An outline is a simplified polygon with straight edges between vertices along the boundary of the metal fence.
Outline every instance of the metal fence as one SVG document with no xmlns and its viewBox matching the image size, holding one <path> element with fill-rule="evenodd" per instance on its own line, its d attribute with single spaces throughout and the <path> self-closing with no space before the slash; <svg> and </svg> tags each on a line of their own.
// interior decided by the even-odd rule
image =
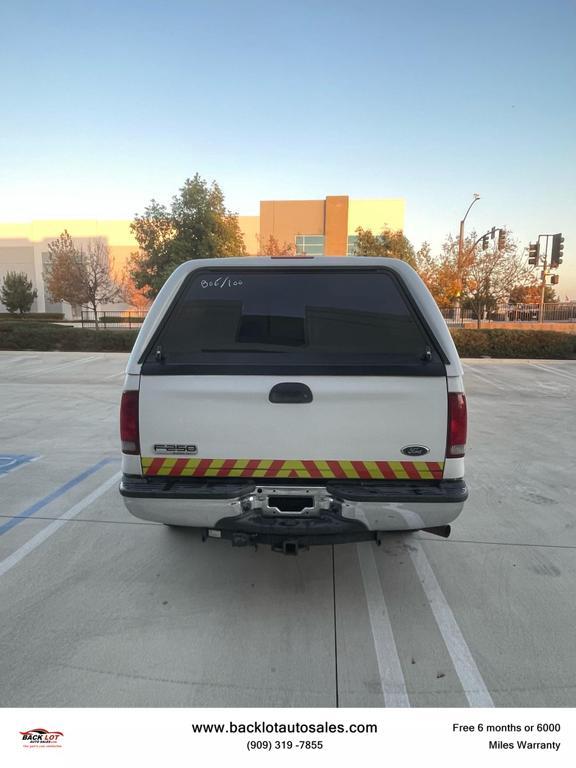
<svg viewBox="0 0 576 768">
<path fill-rule="evenodd" d="M 480 318 L 483 322 L 497 323 L 502 322 L 538 322 L 540 318 L 540 304 L 519 304 L 517 305 L 505 305 L 483 312 Z M 543 322 L 576 322 L 576 302 L 566 302 L 562 303 L 546 303 L 543 307 Z M 474 310 L 455 307 L 440 309 L 448 325 L 463 326 L 477 321 L 477 314 Z"/>
<path fill-rule="evenodd" d="M 97 313 L 98 323 L 101 328 L 112 329 L 139 329 L 147 314 L 147 310 L 126 310 L 124 311 L 103 311 Z M 96 322 L 95 313 L 92 311 L 82 310 L 81 315 L 81 319 L 82 327 L 96 327 Z"/>
<path fill-rule="evenodd" d="M 501 306 L 483 313 L 480 319 L 483 323 L 514 322 L 539 322 L 540 304 L 518 304 Z M 147 310 L 126 310 L 124 311 L 106 311 L 98 312 L 98 322 L 100 327 L 108 329 L 139 329 L 147 314 Z M 543 321 L 559 323 L 564 322 L 576 322 L 576 302 L 544 303 Z M 449 326 L 461 327 L 477 322 L 477 315 L 474 310 L 457 307 L 440 307 L 442 314 Z M 94 312 L 83 310 L 81 314 L 82 327 L 96 327 Z"/>
</svg>

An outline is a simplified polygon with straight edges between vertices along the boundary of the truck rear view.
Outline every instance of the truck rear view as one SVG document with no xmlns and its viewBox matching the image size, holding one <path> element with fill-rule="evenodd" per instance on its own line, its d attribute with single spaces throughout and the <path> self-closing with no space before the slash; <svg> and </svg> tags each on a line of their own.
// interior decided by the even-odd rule
<svg viewBox="0 0 576 768">
<path fill-rule="evenodd" d="M 231 539 L 234 544 L 265 543 L 288 553 L 310 544 L 358 541 L 379 538 L 381 532 L 424 529 L 447 535 L 467 496 L 463 464 L 466 436 L 466 409 L 461 366 L 448 330 L 430 294 L 411 267 L 394 259 L 322 258 L 308 259 L 221 259 L 183 264 L 164 286 L 143 326 L 128 365 L 122 411 L 123 479 L 120 490 L 132 515 L 176 526 L 198 526 L 206 536 Z"/>
</svg>

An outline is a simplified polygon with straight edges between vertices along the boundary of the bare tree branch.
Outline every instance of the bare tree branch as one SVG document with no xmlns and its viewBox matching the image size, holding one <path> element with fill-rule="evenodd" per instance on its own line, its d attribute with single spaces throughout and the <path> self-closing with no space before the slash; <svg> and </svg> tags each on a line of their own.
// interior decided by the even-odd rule
<svg viewBox="0 0 576 768">
<path fill-rule="evenodd" d="M 97 313 L 99 305 L 118 301 L 121 297 L 121 287 L 113 275 L 113 261 L 110 255 L 108 246 L 102 238 L 89 240 L 85 246 L 77 247 L 66 229 L 57 239 L 49 244 L 50 259 L 45 272 L 46 285 L 53 301 L 65 301 L 71 304 L 88 306 L 94 311 L 96 328 L 99 328 Z"/>
</svg>

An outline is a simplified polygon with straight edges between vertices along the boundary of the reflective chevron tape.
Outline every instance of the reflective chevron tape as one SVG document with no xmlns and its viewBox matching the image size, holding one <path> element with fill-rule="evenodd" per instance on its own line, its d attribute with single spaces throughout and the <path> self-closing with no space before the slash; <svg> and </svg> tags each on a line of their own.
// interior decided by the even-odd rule
<svg viewBox="0 0 576 768">
<path fill-rule="evenodd" d="M 141 461 L 144 476 L 219 477 L 286 478 L 325 479 L 442 479 L 444 462 L 380 461 L 291 460 L 231 459 L 198 459 L 156 458 L 142 457 Z"/>
</svg>

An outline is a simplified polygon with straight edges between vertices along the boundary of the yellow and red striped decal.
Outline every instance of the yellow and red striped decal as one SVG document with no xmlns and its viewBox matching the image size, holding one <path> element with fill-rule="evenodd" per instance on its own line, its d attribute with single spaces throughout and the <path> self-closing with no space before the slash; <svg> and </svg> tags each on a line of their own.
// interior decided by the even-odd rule
<svg viewBox="0 0 576 768">
<path fill-rule="evenodd" d="M 218 477 L 274 478 L 335 479 L 441 479 L 443 475 L 444 462 L 384 461 L 348 461 L 232 459 L 201 459 L 141 457 L 143 473 L 147 476 Z"/>
</svg>

